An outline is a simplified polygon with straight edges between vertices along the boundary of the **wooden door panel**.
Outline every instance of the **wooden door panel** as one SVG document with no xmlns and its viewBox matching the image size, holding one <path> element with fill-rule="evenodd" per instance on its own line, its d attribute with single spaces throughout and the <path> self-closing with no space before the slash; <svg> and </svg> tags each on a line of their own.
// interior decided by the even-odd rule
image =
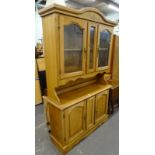
<svg viewBox="0 0 155 155">
<path fill-rule="evenodd" d="M 97 100 L 96 105 L 97 109 L 96 110 L 96 118 L 98 118 L 102 116 L 105 112 L 105 107 L 106 95 L 102 94 L 104 95 L 97 96 Z"/>
<path fill-rule="evenodd" d="M 90 97 L 92 98 L 87 99 L 87 129 L 91 128 L 92 126 L 93 128 L 94 122 L 94 109 L 95 97 Z"/>
<path fill-rule="evenodd" d="M 106 90 L 105 92 L 101 92 L 101 93 L 96 95 L 95 111 L 95 122 L 100 122 L 100 119 L 101 121 L 106 113 L 107 115 L 107 111 L 108 97 L 108 93 Z"/>
<path fill-rule="evenodd" d="M 83 128 L 83 107 L 78 107 L 74 109 L 70 112 L 69 117 L 69 137 L 72 137 L 79 133 Z"/>
<path fill-rule="evenodd" d="M 86 104 L 84 100 L 83 102 L 81 102 L 73 106 L 66 110 L 66 132 L 67 142 L 69 142 L 80 136 L 84 131 L 85 129 L 85 112 L 86 114 L 85 108 L 85 104 Z"/>
</svg>

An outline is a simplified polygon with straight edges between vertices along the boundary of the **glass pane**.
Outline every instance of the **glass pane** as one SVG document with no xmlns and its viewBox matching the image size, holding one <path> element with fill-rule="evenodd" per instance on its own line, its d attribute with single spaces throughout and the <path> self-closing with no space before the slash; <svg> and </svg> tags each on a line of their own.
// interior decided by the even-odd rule
<svg viewBox="0 0 155 155">
<path fill-rule="evenodd" d="M 69 73 L 79 71 L 83 70 L 82 69 L 82 57 L 83 41 L 83 31 L 78 25 L 74 24 L 69 24 L 71 25 L 64 26 L 64 71 L 65 73 Z"/>
<path fill-rule="evenodd" d="M 111 35 L 109 31 L 105 30 L 101 32 L 100 33 L 100 39 L 99 52 L 98 50 L 99 54 L 98 63 L 98 67 L 103 67 L 108 65 L 109 54 L 110 40 Z"/>
<path fill-rule="evenodd" d="M 94 61 L 93 63 L 94 51 L 94 39 L 95 31 L 95 27 L 91 27 L 90 30 L 90 45 L 89 58 L 89 69 L 92 69 L 93 67 L 93 65 Z"/>
</svg>

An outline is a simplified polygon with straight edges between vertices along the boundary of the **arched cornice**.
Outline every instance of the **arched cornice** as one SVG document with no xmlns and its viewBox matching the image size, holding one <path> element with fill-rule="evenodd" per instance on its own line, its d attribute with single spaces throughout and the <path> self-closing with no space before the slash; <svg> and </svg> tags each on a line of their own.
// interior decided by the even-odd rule
<svg viewBox="0 0 155 155">
<path fill-rule="evenodd" d="M 102 23 L 113 26 L 116 26 L 118 23 L 108 20 L 100 11 L 95 8 L 88 7 L 77 10 L 77 9 L 70 8 L 56 4 L 52 4 L 54 5 L 51 5 L 40 10 L 39 11 L 40 16 L 43 16 L 41 17 L 54 13 L 58 13 L 66 15 L 74 16 L 80 18 L 86 19 L 88 20 L 97 22 Z"/>
</svg>

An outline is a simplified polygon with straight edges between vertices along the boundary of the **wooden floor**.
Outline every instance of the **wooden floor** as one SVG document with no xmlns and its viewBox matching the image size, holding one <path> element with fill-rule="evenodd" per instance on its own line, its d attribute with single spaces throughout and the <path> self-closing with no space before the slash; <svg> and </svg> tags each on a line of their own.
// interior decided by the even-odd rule
<svg viewBox="0 0 155 155">
<path fill-rule="evenodd" d="M 118 109 L 110 118 L 106 123 L 101 126 L 94 132 L 92 134 L 82 141 L 71 150 L 67 155 L 119 155 L 119 114 Z M 35 155 L 61 155 L 57 149 L 51 142 L 49 137 L 44 119 L 43 107 L 42 103 L 41 105 L 37 105 L 35 111 L 36 111 L 35 118 Z"/>
</svg>

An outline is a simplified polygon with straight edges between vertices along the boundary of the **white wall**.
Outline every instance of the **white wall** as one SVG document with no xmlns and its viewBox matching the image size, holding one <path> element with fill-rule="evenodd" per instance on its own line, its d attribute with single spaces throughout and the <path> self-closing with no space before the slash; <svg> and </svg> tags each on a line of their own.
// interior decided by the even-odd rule
<svg viewBox="0 0 155 155">
<path fill-rule="evenodd" d="M 42 23 L 40 15 L 39 16 L 38 11 L 36 11 L 35 14 L 35 46 L 37 42 L 42 42 L 38 39 L 42 39 L 43 37 L 42 27 Z"/>
<path fill-rule="evenodd" d="M 119 19 L 119 13 L 112 13 L 114 14 L 110 14 L 105 17 L 108 19 L 114 21 L 118 21 Z M 114 29 L 114 34 L 119 35 L 119 23 L 118 26 L 117 25 Z"/>
<path fill-rule="evenodd" d="M 40 39 L 43 39 L 42 22 L 40 15 L 38 14 L 38 10 L 36 10 L 35 15 L 35 45 L 37 42 L 41 42 Z M 46 5 L 47 6 L 52 4 L 55 3 L 63 5 L 65 5 L 65 0 L 47 0 Z"/>
<path fill-rule="evenodd" d="M 115 13 L 111 13 L 106 16 L 107 18 L 114 21 L 119 20 L 119 13 L 117 12 Z"/>
</svg>

